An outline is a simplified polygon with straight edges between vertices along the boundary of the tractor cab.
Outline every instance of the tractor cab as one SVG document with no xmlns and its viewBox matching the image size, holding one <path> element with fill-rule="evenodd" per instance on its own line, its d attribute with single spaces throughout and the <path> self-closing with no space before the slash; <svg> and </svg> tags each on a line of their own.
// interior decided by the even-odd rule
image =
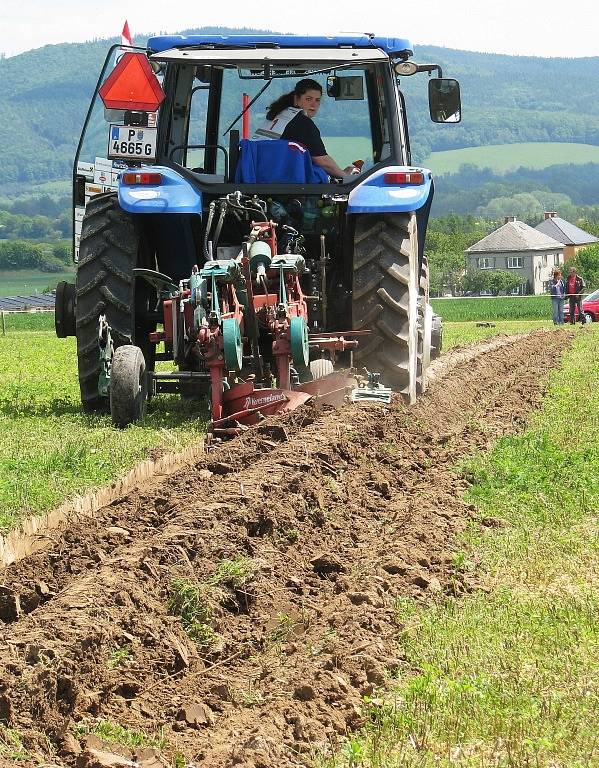
<svg viewBox="0 0 599 768">
<path fill-rule="evenodd" d="M 230 384 L 251 374 L 256 388 L 266 387 L 273 378 L 284 389 L 340 365 L 378 371 L 383 383 L 412 399 L 425 385 L 425 369 L 441 345 L 428 302 L 428 271 L 423 243 L 433 190 L 431 171 L 412 166 L 406 111 L 399 79 L 424 71 L 438 76 L 429 78 L 429 111 L 433 121 L 453 123 L 462 118 L 457 80 L 443 78 L 439 65 L 414 63 L 408 40 L 364 35 L 333 37 L 195 35 L 151 37 L 146 50 L 126 49 L 112 70 L 110 51 L 85 123 L 74 167 L 75 258 L 79 261 L 75 324 L 62 317 L 56 328 L 79 328 L 81 398 L 92 406 L 110 393 L 110 362 L 92 360 L 92 336 L 83 330 L 83 313 L 93 323 L 99 306 L 116 352 L 123 343 L 138 347 L 154 391 L 167 391 L 187 376 L 194 387 L 204 377 L 212 393 L 213 413 L 221 414 Z M 288 114 L 268 114 L 272 104 L 306 80 L 321 107 L 300 108 L 301 101 L 288 104 Z M 167 381 L 154 371 L 155 359 L 174 359 L 179 372 Z M 292 120 L 303 121 L 303 133 L 291 134 Z M 97 117 L 103 117 L 108 140 L 103 138 Z"/>
</svg>

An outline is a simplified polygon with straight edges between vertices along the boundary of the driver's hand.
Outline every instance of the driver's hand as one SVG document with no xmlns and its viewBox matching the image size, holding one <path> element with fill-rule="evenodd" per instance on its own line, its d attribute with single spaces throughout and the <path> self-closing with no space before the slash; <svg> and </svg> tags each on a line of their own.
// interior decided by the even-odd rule
<svg viewBox="0 0 599 768">
<path fill-rule="evenodd" d="M 363 160 L 356 160 L 349 166 L 344 169 L 344 172 L 349 175 L 356 175 L 360 173 L 363 165 Z"/>
</svg>

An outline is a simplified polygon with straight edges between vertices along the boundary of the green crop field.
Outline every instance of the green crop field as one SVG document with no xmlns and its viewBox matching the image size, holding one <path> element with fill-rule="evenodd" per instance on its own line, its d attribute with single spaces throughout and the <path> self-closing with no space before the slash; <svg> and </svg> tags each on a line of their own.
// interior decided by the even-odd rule
<svg viewBox="0 0 599 768">
<path fill-rule="evenodd" d="M 456 173 L 462 164 L 472 164 L 481 168 L 487 167 L 501 173 L 523 167 L 539 169 L 558 164 L 574 164 L 599 163 L 599 146 L 559 142 L 524 143 L 482 146 L 435 152 L 431 153 L 422 164 L 432 170 L 437 175 L 448 173 Z"/>
<path fill-rule="evenodd" d="M 599 405 L 599 328 L 592 327 L 577 334 L 559 369 L 550 375 L 544 404 L 522 435 L 502 438 L 489 453 L 478 455 L 461 468 L 474 482 L 466 496 L 477 513 L 451 560 L 456 574 L 476 571 L 478 588 L 457 599 L 449 595 L 426 602 L 409 598 L 396 600 L 399 657 L 413 669 L 413 674 L 399 677 L 393 690 L 372 700 L 363 731 L 349 740 L 339 755 L 318 765 L 325 768 L 442 767 L 450 768 L 589 767 L 599 765 L 599 593 L 597 575 L 599 568 L 599 444 L 597 436 Z M 481 520 L 496 520 L 492 528 L 479 525 Z"/>
<path fill-rule="evenodd" d="M 442 316 L 445 322 L 470 321 L 515 320 L 542 320 L 551 318 L 551 301 L 549 296 L 526 296 L 522 297 L 497 297 L 489 298 L 481 297 L 446 299 L 432 299 L 431 303 L 435 312 Z"/>
<path fill-rule="evenodd" d="M 74 282 L 74 272 L 54 273 L 42 272 L 38 270 L 18 270 L 10 271 L 0 270 L 0 296 L 33 295 L 37 293 L 43 293 L 54 289 L 59 281 L 64 280 Z"/>
<path fill-rule="evenodd" d="M 75 339 L 57 339 L 53 332 L 53 314 L 28 314 L 6 317 L 7 333 L 0 337 L 0 530 L 12 527 L 24 516 L 42 513 L 52 508 L 70 495 L 105 485 L 121 475 L 154 450 L 176 451 L 200 439 L 205 431 L 207 412 L 205 404 L 185 402 L 175 395 L 160 395 L 151 402 L 148 416 L 137 425 L 121 430 L 114 429 L 108 415 L 91 415 L 83 413 L 80 406 L 76 367 Z"/>
</svg>

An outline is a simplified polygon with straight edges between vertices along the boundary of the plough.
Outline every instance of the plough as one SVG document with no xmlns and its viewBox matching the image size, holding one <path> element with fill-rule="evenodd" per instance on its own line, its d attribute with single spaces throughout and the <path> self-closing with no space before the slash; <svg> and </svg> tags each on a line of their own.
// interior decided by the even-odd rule
<svg viewBox="0 0 599 768">
<path fill-rule="evenodd" d="M 115 349 L 110 366 L 106 364 L 106 350 L 113 350 L 105 318 L 99 319 L 103 385 L 108 384 L 113 422 L 123 427 L 144 415 L 148 398 L 160 391 L 185 391 L 186 385 L 209 395 L 211 410 L 210 436 L 215 440 L 231 437 L 272 414 L 293 410 L 310 400 L 339 406 L 354 394 L 353 399 L 390 400 L 391 391 L 380 384 L 375 376 L 361 386 L 351 366 L 341 371 L 333 370 L 340 353 L 353 352 L 366 331 L 354 330 L 328 334 L 316 327 L 310 332 L 307 301 L 321 298 L 303 294 L 301 277 L 308 271 L 302 237 L 294 227 L 283 226 L 284 253 L 278 253 L 277 224 L 266 216 L 266 205 L 255 198 L 244 198 L 238 191 L 217 200 L 211 208 L 207 233 L 217 217 L 217 228 L 229 211 L 251 215 L 250 233 L 234 257 L 213 259 L 212 240 L 206 239 L 205 264 L 193 267 L 190 277 L 177 285 L 167 276 L 150 269 L 134 269 L 134 276 L 152 285 L 159 298 L 163 329 L 149 332 L 151 345 L 165 344 L 161 357 L 174 360 L 180 371 L 167 373 L 146 370 L 141 349 L 127 344 Z M 321 259 L 321 270 L 325 269 L 326 258 Z"/>
</svg>

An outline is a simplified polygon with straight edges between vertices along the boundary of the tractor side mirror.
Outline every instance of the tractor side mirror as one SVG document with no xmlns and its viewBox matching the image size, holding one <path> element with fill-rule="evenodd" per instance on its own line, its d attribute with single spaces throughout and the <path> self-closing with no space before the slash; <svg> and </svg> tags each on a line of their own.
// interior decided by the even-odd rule
<svg viewBox="0 0 599 768">
<path fill-rule="evenodd" d="M 461 109 L 460 88 L 458 80 L 447 78 L 431 78 L 428 83 L 429 107 L 430 116 L 432 121 L 438 123 L 456 123 L 461 121 Z"/>
</svg>

